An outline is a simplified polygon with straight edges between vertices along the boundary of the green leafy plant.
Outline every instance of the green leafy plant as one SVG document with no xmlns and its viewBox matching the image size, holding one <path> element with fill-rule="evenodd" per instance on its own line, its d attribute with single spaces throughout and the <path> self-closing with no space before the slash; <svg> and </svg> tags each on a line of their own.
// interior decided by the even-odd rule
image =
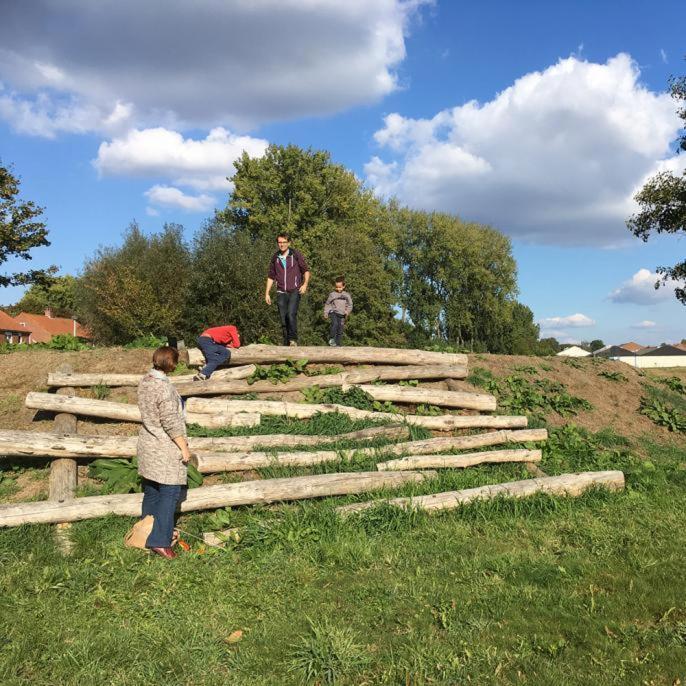
<svg viewBox="0 0 686 686">
<path fill-rule="evenodd" d="M 392 413 L 399 413 L 399 408 L 389 401 L 374 401 L 372 404 L 372 410 L 377 412 Z"/>
<path fill-rule="evenodd" d="M 128 349 L 145 348 L 156 348 L 167 345 L 167 339 L 162 337 L 156 336 L 152 334 L 147 334 L 136 338 L 123 346 Z"/>
<path fill-rule="evenodd" d="M 575 415 L 581 410 L 592 410 L 592 405 L 584 399 L 570 395 L 562 383 L 546 379 L 539 379 L 532 381 L 516 375 L 512 375 L 500 380 L 492 379 L 485 381 L 485 388 L 498 397 L 499 406 L 507 409 L 514 414 L 529 414 L 540 419 L 547 413 L 552 411 L 562 416 Z"/>
<path fill-rule="evenodd" d="M 686 395 L 686 385 L 678 376 L 673 376 L 668 378 L 663 379 L 659 379 L 659 382 L 667 386 L 671 390 L 678 393 Z"/>
<path fill-rule="evenodd" d="M 114 493 L 121 493 L 140 492 L 142 488 L 141 478 L 138 472 L 138 461 L 136 457 L 130 460 L 124 459 L 99 459 L 92 462 L 89 467 L 89 477 L 105 482 L 106 491 Z M 203 478 L 195 466 L 188 464 L 188 488 L 195 488 L 203 484 Z"/>
<path fill-rule="evenodd" d="M 246 379 L 248 384 L 252 384 L 260 380 L 269 380 L 272 384 L 285 383 L 291 378 L 303 372 L 308 362 L 305 358 L 300 360 L 288 360 L 284 363 L 270 365 L 265 367 L 258 365 L 252 375 Z"/>
<path fill-rule="evenodd" d="M 566 357 L 561 361 L 565 364 L 576 369 L 582 369 L 583 367 L 582 363 L 578 360 L 574 358 L 568 357 Z"/>
<path fill-rule="evenodd" d="M 531 375 L 535 375 L 538 373 L 538 369 L 531 365 L 517 365 L 513 367 L 514 371 Z"/>
<path fill-rule="evenodd" d="M 657 399 L 642 398 L 640 406 L 640 412 L 649 418 L 657 425 L 667 427 L 669 431 L 677 432 L 686 432 L 686 417 L 675 408 L 669 406 Z"/>
<path fill-rule="evenodd" d="M 52 337 L 52 339 L 47 343 L 47 347 L 54 350 L 75 351 L 85 350 L 89 348 L 89 346 L 74 336 L 67 334 L 60 334 Z"/>
<path fill-rule="evenodd" d="M 301 392 L 305 401 L 311 404 L 319 404 L 324 402 L 324 391 L 318 386 L 314 386 L 301 389 Z"/>
<path fill-rule="evenodd" d="M 415 379 L 410 379 L 412 380 L 400 380 L 398 383 L 399 386 L 412 387 L 416 387 L 419 385 L 419 381 Z"/>
<path fill-rule="evenodd" d="M 613 371 L 600 371 L 598 375 L 612 381 L 618 382 L 622 382 L 627 381 L 627 377 L 619 371 Z"/>
<path fill-rule="evenodd" d="M 99 400 L 103 400 L 110 396 L 111 391 L 110 387 L 104 384 L 97 384 L 91 387 L 92 392 L 95 398 Z"/>
<path fill-rule="evenodd" d="M 419 404 L 415 410 L 415 414 L 423 416 L 437 416 L 443 414 L 443 410 L 439 407 L 434 405 L 426 404 Z"/>
<path fill-rule="evenodd" d="M 319 368 L 307 369 L 302 370 L 306 376 L 314 376 L 336 374 L 340 373 L 344 371 L 344 367 L 337 365 L 332 365 Z"/>
</svg>

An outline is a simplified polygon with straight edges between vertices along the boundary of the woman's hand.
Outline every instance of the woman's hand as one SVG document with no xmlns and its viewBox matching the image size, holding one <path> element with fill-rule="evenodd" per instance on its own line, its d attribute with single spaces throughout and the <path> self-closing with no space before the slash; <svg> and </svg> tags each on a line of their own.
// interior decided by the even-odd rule
<svg viewBox="0 0 686 686">
<path fill-rule="evenodd" d="M 185 449 L 182 449 L 182 457 L 181 459 L 184 464 L 188 464 L 190 462 L 191 456 L 188 446 L 186 446 Z"/>
</svg>

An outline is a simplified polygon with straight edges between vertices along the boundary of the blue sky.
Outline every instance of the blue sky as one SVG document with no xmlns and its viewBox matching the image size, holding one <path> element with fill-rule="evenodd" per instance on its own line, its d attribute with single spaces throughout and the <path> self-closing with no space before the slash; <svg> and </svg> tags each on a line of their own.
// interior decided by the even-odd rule
<svg viewBox="0 0 686 686">
<path fill-rule="evenodd" d="M 646 176 L 661 168 L 681 171 L 686 158 L 673 155 L 679 125 L 675 105 L 666 93 L 668 76 L 685 73 L 684 1 L 469 2 L 288 0 L 238 1 L 200 0 L 192 6 L 180 0 L 94 4 L 79 0 L 66 3 L 38 0 L 4 7 L 0 41 L 0 159 L 21 175 L 23 195 L 45 206 L 52 246 L 35 252 L 35 264 L 59 263 L 64 273 L 76 273 L 99 246 L 115 244 L 134 218 L 145 231 L 156 231 L 167 221 L 182 223 L 190 236 L 215 207 L 223 206 L 230 190 L 224 181 L 241 149 L 259 156 L 268 142 L 325 148 L 384 197 L 394 195 L 409 206 L 453 212 L 492 225 L 511 236 L 519 270 L 520 300 L 531 307 L 545 334 L 561 340 L 658 343 L 686 338 L 686 309 L 665 289 L 653 290 L 655 267 L 683 259 L 686 243 L 673 237 L 653 238 L 646 244 L 631 238 L 623 221 L 634 209 L 630 198 Z M 1 305 L 19 299 L 21 289 L 0 290 Z"/>
</svg>

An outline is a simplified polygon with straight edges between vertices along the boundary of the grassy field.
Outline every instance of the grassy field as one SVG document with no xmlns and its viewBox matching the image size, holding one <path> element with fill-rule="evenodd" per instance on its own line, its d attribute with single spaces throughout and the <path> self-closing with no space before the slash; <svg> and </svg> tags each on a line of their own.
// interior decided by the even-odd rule
<svg viewBox="0 0 686 686">
<path fill-rule="evenodd" d="M 116 685 L 161 684 L 207 685 L 370 684 L 686 684 L 686 441 L 683 434 L 660 429 L 627 438 L 610 429 L 593 432 L 575 425 L 573 416 L 564 426 L 552 427 L 541 467 L 549 474 L 598 469 L 623 469 L 628 485 L 623 493 L 592 492 L 578 499 L 539 497 L 517 502 L 500 500 L 433 515 L 380 508 L 343 520 L 335 515 L 335 506 L 368 498 L 359 496 L 183 516 L 179 525 L 187 534 L 236 526 L 241 537 L 222 550 L 205 547 L 189 534 L 193 549 L 172 563 L 122 547 L 122 538 L 133 519 L 111 517 L 72 525 L 73 554 L 65 558 L 56 547 L 53 527 L 33 526 L 0 531 L 0 682 L 4 684 Z M 528 477 L 520 464 L 441 472 L 434 481 L 405 487 L 404 494 L 429 493 Z M 325 416 L 306 422 L 267 419 L 260 432 L 337 433 L 366 426 L 340 417 Z M 683 393 L 652 383 L 649 396 L 684 412 Z M 341 470 L 339 465 L 322 465 L 315 470 L 265 469 L 259 477 Z M 0 495 L 9 493 L 24 467 L 14 466 L 0 483 Z M 348 470 L 373 469 L 376 459 L 364 457 L 345 465 Z M 40 480 L 46 470 L 30 470 Z"/>
</svg>

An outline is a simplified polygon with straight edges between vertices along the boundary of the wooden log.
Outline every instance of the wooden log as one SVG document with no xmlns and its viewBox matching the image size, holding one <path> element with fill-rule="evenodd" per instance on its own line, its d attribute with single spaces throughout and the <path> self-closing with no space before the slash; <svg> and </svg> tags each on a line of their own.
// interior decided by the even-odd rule
<svg viewBox="0 0 686 686">
<path fill-rule="evenodd" d="M 137 437 L 81 435 L 75 436 L 57 436 L 52 433 L 43 433 L 24 431 L 0 430 L 0 456 L 4 457 L 111 458 L 127 458 L 135 456 Z M 334 436 L 316 436 L 292 434 L 280 434 L 228 437 L 189 438 L 189 445 L 192 451 L 243 451 L 264 448 L 324 445 L 341 441 L 359 441 L 380 438 L 396 438 L 407 437 L 409 431 L 406 425 L 387 425 Z"/>
<path fill-rule="evenodd" d="M 94 373 L 67 373 L 57 372 L 48 374 L 47 383 L 48 387 L 89 387 L 100 385 L 112 387 L 137 386 L 144 374 L 116 374 Z M 219 370 L 213 374 L 212 379 L 221 382 L 244 379 L 252 375 L 256 369 L 256 365 L 246 365 L 227 369 Z M 169 376 L 170 381 L 176 385 L 183 385 L 192 382 L 194 374 L 185 374 L 187 375 Z"/>
<path fill-rule="evenodd" d="M 202 427 L 211 429 L 231 427 L 252 427 L 260 424 L 261 416 L 259 413 L 243 413 L 227 415 L 226 414 L 212 415 L 186 412 L 186 424 L 195 424 Z"/>
<path fill-rule="evenodd" d="M 535 442 L 547 440 L 548 434 L 546 429 L 527 429 L 523 430 L 503 430 L 474 435 L 462 436 L 441 437 L 395 444 L 381 447 L 377 449 L 369 448 L 363 450 L 364 454 L 369 455 L 381 452 L 385 454 L 402 455 L 406 454 L 421 455 L 427 455 L 449 450 L 462 450 L 502 444 L 513 443 Z"/>
<path fill-rule="evenodd" d="M 467 366 L 467 356 L 463 354 L 432 352 L 419 350 L 367 347 L 344 347 L 312 346 L 290 347 L 255 344 L 244 346 L 231 352 L 230 366 L 242 365 L 251 363 L 260 364 L 282 363 L 288 360 L 306 359 L 312 363 L 371 364 L 412 365 L 446 365 Z M 196 348 L 189 348 L 189 365 L 198 366 L 204 364 L 204 359 L 200 350 Z"/>
<path fill-rule="evenodd" d="M 141 423 L 140 411 L 137 405 L 85 398 L 60 396 L 48 393 L 30 392 L 26 396 L 25 405 L 29 408 L 57 412 L 67 412 L 81 416 L 92 416 L 136 423 Z M 254 412 L 249 414 L 239 413 L 223 421 L 222 426 L 254 426 L 259 424 L 259 414 Z M 194 423 L 194 418 L 187 418 L 187 423 Z"/>
<path fill-rule="evenodd" d="M 434 475 L 426 472 L 356 472 L 305 476 L 279 479 L 250 481 L 202 487 L 189 490 L 185 501 L 180 504 L 180 511 L 185 512 L 237 506 L 269 503 L 357 493 L 397 487 L 410 482 L 419 482 Z M 0 527 L 16 526 L 26 524 L 57 523 L 90 519 L 108 515 L 139 516 L 141 511 L 142 494 L 119 494 L 114 495 L 82 497 L 61 504 L 47 501 L 0 505 Z"/>
<path fill-rule="evenodd" d="M 348 454 L 335 451 L 310 451 L 278 453 L 257 451 L 240 453 L 212 452 L 195 451 L 191 461 L 202 474 L 221 472 L 243 471 L 274 466 L 296 467 L 317 465 L 323 463 L 340 461 L 346 458 Z"/>
<path fill-rule="evenodd" d="M 527 418 L 523 416 L 446 415 L 432 416 L 408 415 L 368 411 L 335 404 L 315 404 L 291 403 L 280 401 L 265 401 L 229 400 L 198 398 L 188 398 L 187 409 L 190 413 L 220 414 L 229 415 L 234 413 L 256 411 L 263 415 L 282 416 L 297 418 L 310 418 L 319 413 L 339 412 L 353 419 L 370 419 L 380 421 L 402 421 L 432 430 L 445 431 L 464 428 L 518 428 L 527 426 Z"/>
<path fill-rule="evenodd" d="M 230 471 L 240 471 L 275 466 L 306 466 L 352 458 L 356 455 L 361 456 L 373 456 L 379 453 L 401 455 L 408 453 L 426 455 L 452 449 L 464 449 L 506 443 L 545 440 L 548 432 L 544 429 L 516 431 L 502 431 L 470 436 L 437 438 L 400 443 L 377 448 L 373 447 L 336 451 L 314 451 L 279 453 L 269 452 L 221 453 L 196 451 L 193 461 L 201 473 L 208 473 Z"/>
<path fill-rule="evenodd" d="M 359 385 L 360 389 L 371 395 L 374 400 L 418 404 L 423 404 L 486 411 L 492 411 L 496 409 L 496 399 L 493 395 L 469 393 L 450 391 L 443 391 L 435 389 L 426 389 L 393 385 Z"/>
<path fill-rule="evenodd" d="M 423 496 L 404 498 L 386 499 L 348 505 L 337 508 L 338 513 L 345 516 L 377 506 L 382 503 L 408 509 L 413 508 L 431 511 L 451 509 L 479 500 L 489 500 L 501 497 L 523 498 L 538 493 L 575 497 L 594 487 L 603 488 L 612 491 L 623 490 L 625 481 L 623 471 L 600 471 L 598 472 L 586 472 L 549 477 L 529 479 Z"/>
<path fill-rule="evenodd" d="M 72 499 L 75 495 L 77 483 L 77 462 L 72 459 L 59 459 L 52 462 L 50 466 L 49 485 L 49 499 L 54 501 L 61 502 Z M 77 433 L 77 417 L 70 413 L 58 413 L 54 420 L 54 430 L 57 435 L 68 435 Z M 57 389 L 57 395 L 65 397 L 74 397 L 75 393 L 74 388 L 65 386 Z M 69 375 L 73 371 L 71 365 L 65 364 L 60 367 L 60 371 L 65 375 Z M 58 540 L 66 541 L 69 537 L 63 536 Z"/>
<path fill-rule="evenodd" d="M 464 468 L 489 463 L 510 463 L 523 462 L 527 463 L 540 462 L 542 455 L 542 450 L 510 449 L 478 452 L 464 455 L 413 455 L 376 464 L 379 471 L 433 468 L 431 469 L 450 468 Z"/>
<path fill-rule="evenodd" d="M 462 378 L 467 377 L 467 368 L 462 366 L 440 365 L 412 365 L 398 367 L 390 366 L 386 367 L 380 366 L 340 373 L 315 376 L 299 376 L 285 383 L 275 384 L 267 380 L 258 381 L 252 384 L 242 381 L 221 381 L 216 378 L 219 372 L 213 374 L 210 380 L 201 384 L 195 383 L 178 385 L 177 389 L 182 396 L 227 395 L 235 395 L 249 393 L 266 393 L 298 391 L 315 386 L 322 388 L 368 383 L 379 380 L 397 381 L 414 379 L 419 380 Z"/>
</svg>

